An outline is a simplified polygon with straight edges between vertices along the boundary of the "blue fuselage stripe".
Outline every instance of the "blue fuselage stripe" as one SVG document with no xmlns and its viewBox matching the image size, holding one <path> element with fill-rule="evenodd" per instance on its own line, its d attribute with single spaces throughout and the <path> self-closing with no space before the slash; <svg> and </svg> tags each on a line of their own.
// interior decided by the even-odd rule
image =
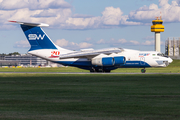
<svg viewBox="0 0 180 120">
<path fill-rule="evenodd" d="M 57 61 L 59 62 L 55 62 L 66 66 L 70 66 L 81 67 L 86 68 L 87 66 L 87 69 L 93 67 L 98 67 L 100 66 L 95 66 L 91 64 L 91 61 Z M 126 64 L 119 66 L 108 66 L 112 68 L 112 69 L 116 68 L 120 68 L 118 67 L 123 68 L 140 68 L 151 67 L 148 63 L 141 61 L 126 61 Z"/>
</svg>

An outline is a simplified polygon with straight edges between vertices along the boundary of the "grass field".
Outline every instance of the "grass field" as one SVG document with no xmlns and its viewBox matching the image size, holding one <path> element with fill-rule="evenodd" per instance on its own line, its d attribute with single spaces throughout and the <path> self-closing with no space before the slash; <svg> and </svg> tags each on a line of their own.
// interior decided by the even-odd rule
<svg viewBox="0 0 180 120">
<path fill-rule="evenodd" d="M 179 120 L 180 116 L 180 74 L 162 75 L 163 74 L 155 75 L 141 74 L 137 75 L 109 74 L 88 74 L 84 75 L 62 74 L 0 74 L 0 119 L 5 120 Z M 0 71 L 6 72 L 11 71 L 18 72 L 90 72 L 88 71 L 71 67 L 64 67 L 62 68 L 0 68 Z M 176 60 L 166 68 L 148 68 L 146 72 L 167 73 L 171 72 L 177 74 L 180 70 L 180 61 Z M 140 72 L 140 69 L 118 69 L 111 72 Z"/>
<path fill-rule="evenodd" d="M 144 75 L 146 74 L 138 75 L 103 75 L 99 74 L 93 75 L 94 74 L 86 75 L 80 75 L 40 74 L 0 74 L 0 119 L 5 120 L 122 120 L 175 120 L 180 118 L 180 75 Z"/>
</svg>

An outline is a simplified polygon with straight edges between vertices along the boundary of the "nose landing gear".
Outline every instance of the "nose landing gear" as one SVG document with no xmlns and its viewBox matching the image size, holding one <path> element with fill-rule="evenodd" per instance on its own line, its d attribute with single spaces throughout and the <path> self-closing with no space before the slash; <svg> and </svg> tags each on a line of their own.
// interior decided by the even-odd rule
<svg viewBox="0 0 180 120">
<path fill-rule="evenodd" d="M 145 73 L 146 71 L 145 67 L 144 69 L 141 69 L 141 73 Z"/>
</svg>

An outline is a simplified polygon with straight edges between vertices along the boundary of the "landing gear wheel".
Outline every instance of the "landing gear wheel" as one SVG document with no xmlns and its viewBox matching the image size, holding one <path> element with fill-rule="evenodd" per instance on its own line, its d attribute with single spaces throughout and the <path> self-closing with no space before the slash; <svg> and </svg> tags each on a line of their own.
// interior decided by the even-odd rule
<svg viewBox="0 0 180 120">
<path fill-rule="evenodd" d="M 90 70 L 91 73 L 96 72 L 96 70 L 92 67 Z"/>
<path fill-rule="evenodd" d="M 95 72 L 99 73 L 100 71 L 101 73 L 100 69 L 95 69 Z"/>
<path fill-rule="evenodd" d="M 103 72 L 99 69 L 92 68 L 91 70 L 90 68 L 90 72 L 92 73 L 96 73 Z"/>
<path fill-rule="evenodd" d="M 90 71 L 91 73 L 95 72 L 92 68 Z"/>
<path fill-rule="evenodd" d="M 141 73 L 145 73 L 146 71 L 146 69 L 141 69 Z"/>
<path fill-rule="evenodd" d="M 104 70 L 105 73 L 110 73 L 112 71 L 110 70 Z"/>
</svg>

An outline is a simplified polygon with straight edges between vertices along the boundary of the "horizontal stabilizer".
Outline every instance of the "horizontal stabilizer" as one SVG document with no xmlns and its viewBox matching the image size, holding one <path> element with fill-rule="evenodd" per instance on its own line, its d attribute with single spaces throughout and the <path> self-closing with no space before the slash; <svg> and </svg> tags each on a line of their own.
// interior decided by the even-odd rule
<svg viewBox="0 0 180 120">
<path fill-rule="evenodd" d="M 33 26 L 44 27 L 48 27 L 49 25 L 48 24 L 40 23 L 30 23 L 17 21 L 8 21 L 11 22 L 17 23 L 22 25 Z"/>
</svg>

